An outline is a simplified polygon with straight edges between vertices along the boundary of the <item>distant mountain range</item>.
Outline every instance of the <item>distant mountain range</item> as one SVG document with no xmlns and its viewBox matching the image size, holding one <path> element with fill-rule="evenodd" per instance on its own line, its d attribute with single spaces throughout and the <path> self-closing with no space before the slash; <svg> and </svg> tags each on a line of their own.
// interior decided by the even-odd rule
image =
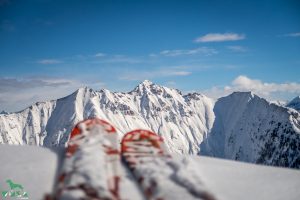
<svg viewBox="0 0 300 200">
<path fill-rule="evenodd" d="M 92 117 L 97 117 L 107 120 L 117 128 L 120 138 L 124 133 L 137 128 L 150 129 L 163 137 L 170 152 L 181 154 L 200 154 L 255 163 L 296 168 L 300 168 L 300 129 L 299 96 L 285 106 L 272 103 L 250 92 L 236 92 L 226 97 L 221 98 L 216 101 L 198 93 L 192 93 L 184 95 L 178 90 L 160 86 L 146 80 L 140 84 L 133 90 L 127 93 L 109 91 L 104 89 L 97 91 L 87 88 L 81 88 L 69 96 L 56 100 L 44 102 L 39 102 L 22 111 L 15 113 L 0 113 L 0 143 L 15 144 L 25 144 L 47 146 L 65 146 L 68 140 L 69 133 L 74 125 L 81 120 Z"/>
</svg>

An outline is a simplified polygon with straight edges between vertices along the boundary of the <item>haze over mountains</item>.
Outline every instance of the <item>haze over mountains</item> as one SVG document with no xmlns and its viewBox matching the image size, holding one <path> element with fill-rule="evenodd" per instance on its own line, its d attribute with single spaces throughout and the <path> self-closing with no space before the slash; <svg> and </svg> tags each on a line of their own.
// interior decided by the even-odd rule
<svg viewBox="0 0 300 200">
<path fill-rule="evenodd" d="M 195 93 L 184 95 L 178 90 L 160 86 L 146 80 L 140 84 L 133 90 L 127 93 L 113 92 L 104 89 L 97 91 L 87 88 L 81 88 L 69 96 L 56 100 L 37 103 L 17 113 L 6 113 L 0 114 L 0 143 L 15 144 L 24 144 L 50 146 L 65 146 L 71 129 L 77 122 L 90 117 L 97 117 L 107 120 L 117 128 L 120 138 L 124 133 L 137 128 L 149 129 L 162 135 L 170 152 L 181 154 L 200 154 L 255 163 L 296 168 L 300 168 L 300 113 L 298 112 L 299 98 L 287 104 L 290 108 L 272 103 L 250 92 L 236 92 L 228 96 L 221 98 L 216 101 L 201 94 Z"/>
</svg>

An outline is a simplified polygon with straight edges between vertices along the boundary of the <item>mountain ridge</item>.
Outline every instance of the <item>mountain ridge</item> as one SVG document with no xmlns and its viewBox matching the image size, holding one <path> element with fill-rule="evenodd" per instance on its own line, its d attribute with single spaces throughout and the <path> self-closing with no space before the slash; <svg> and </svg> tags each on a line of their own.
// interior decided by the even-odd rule
<svg viewBox="0 0 300 200">
<path fill-rule="evenodd" d="M 0 143 L 15 144 L 24 144 L 44 146 L 66 146 L 69 134 L 74 125 L 81 120 L 92 117 L 98 117 L 108 121 L 114 125 L 118 132 L 119 138 L 128 131 L 139 128 L 147 129 L 156 132 L 164 138 L 167 147 L 171 153 L 184 154 L 199 154 L 249 162 L 289 167 L 300 168 L 300 137 L 300 121 L 299 112 L 289 108 L 274 104 L 256 95 L 252 92 L 235 92 L 228 96 L 220 98 L 216 101 L 199 93 L 182 94 L 179 90 L 157 85 L 146 79 L 129 92 L 112 92 L 106 89 L 96 91 L 87 87 L 80 88 L 68 96 L 55 100 L 37 103 L 17 113 L 5 114 L 0 114 Z M 278 122 L 282 124 L 277 127 Z"/>
<path fill-rule="evenodd" d="M 196 154 L 199 150 L 199 145 L 202 140 L 202 133 L 208 133 L 207 127 L 212 123 L 205 120 L 210 120 L 209 114 L 213 106 L 213 101 L 206 96 L 198 94 L 183 96 L 178 90 L 156 85 L 149 81 L 144 81 L 138 85 L 135 89 L 127 93 L 119 92 L 111 92 L 105 89 L 98 91 L 85 87 L 78 89 L 70 95 L 59 99 L 35 104 L 19 112 L 8 115 L 0 115 L 0 143 L 19 144 L 26 144 L 50 146 L 64 146 L 67 141 L 69 132 L 76 123 L 84 119 L 91 117 L 98 117 L 106 120 L 115 125 L 119 133 L 120 137 L 126 132 L 136 128 L 150 129 L 164 136 L 171 152 Z M 193 110 L 197 110 L 198 107 L 204 111 L 196 115 Z M 201 122 L 201 124 L 192 122 L 189 126 L 190 120 Z M 179 127 L 177 123 L 181 124 Z"/>
<path fill-rule="evenodd" d="M 213 128 L 208 136 L 201 145 L 201 153 L 205 155 L 254 163 L 259 163 L 271 165 L 299 168 L 300 164 L 300 114 L 294 110 L 271 103 L 264 99 L 252 93 L 244 93 L 242 96 L 237 93 L 233 93 L 230 95 L 219 99 L 216 103 L 214 109 L 216 116 Z M 240 105 L 237 107 L 234 105 Z"/>
</svg>

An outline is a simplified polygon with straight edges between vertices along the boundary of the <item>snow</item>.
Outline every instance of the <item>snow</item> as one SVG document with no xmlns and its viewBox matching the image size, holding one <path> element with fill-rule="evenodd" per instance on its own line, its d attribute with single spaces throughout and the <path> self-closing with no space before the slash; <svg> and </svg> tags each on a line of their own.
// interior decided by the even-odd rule
<svg viewBox="0 0 300 200">
<path fill-rule="evenodd" d="M 208 188 L 215 194 L 218 199 L 228 200 L 241 199 L 245 200 L 262 199 L 282 200 L 283 199 L 296 200 L 300 198 L 300 192 L 298 187 L 300 183 L 300 171 L 283 168 L 266 166 L 257 165 L 234 161 L 219 159 L 215 159 L 207 157 L 198 157 L 192 156 L 197 165 L 199 173 L 201 173 L 203 180 Z"/>
<path fill-rule="evenodd" d="M 0 145 L 0 161 L 1 165 L 0 170 L 0 190 L 9 190 L 8 186 L 5 181 L 10 179 L 14 182 L 21 184 L 29 195 L 29 199 L 42 199 L 43 195 L 52 191 L 52 189 L 56 175 L 56 171 L 59 167 L 60 159 L 60 155 L 65 151 L 61 148 L 50 149 L 41 147 L 27 146 L 3 145 Z"/>
<path fill-rule="evenodd" d="M 286 199 L 293 200 L 298 200 L 300 196 L 300 191 L 298 187 L 300 184 L 300 171 L 296 170 L 274 167 L 256 165 L 239 162 L 200 156 L 187 156 L 177 155 L 173 155 L 174 159 L 182 165 L 178 167 L 183 173 L 182 177 L 189 176 L 198 176 L 206 187 L 219 199 L 226 200 L 254 200 L 252 199 L 261 200 L 267 199 L 278 200 Z M 52 189 L 57 171 L 60 167 L 61 163 L 61 157 L 64 153 L 63 148 L 47 148 L 32 146 L 18 146 L 0 145 L 0 161 L 1 165 L 0 172 L 0 183 L 1 189 L 6 188 L 5 179 L 11 179 L 15 182 L 23 185 L 25 191 L 27 191 L 30 199 L 42 199 L 45 193 L 49 193 Z M 142 198 L 129 172 L 125 169 L 123 177 L 125 183 L 121 189 L 121 193 L 126 194 L 129 198 L 131 194 L 135 194 L 134 199 L 138 200 Z M 176 199 L 180 199 L 177 190 L 171 190 L 174 195 L 178 194 Z M 185 173 L 185 170 L 192 173 Z"/>
</svg>

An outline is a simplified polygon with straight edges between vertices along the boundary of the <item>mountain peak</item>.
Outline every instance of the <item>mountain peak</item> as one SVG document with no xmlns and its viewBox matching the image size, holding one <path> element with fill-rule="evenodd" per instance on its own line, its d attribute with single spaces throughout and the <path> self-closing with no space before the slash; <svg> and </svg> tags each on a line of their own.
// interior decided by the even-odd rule
<svg viewBox="0 0 300 200">
<path fill-rule="evenodd" d="M 0 112 L 0 114 L 8 114 L 10 113 L 4 110 Z"/>
<path fill-rule="evenodd" d="M 139 85 L 144 86 L 148 87 L 154 84 L 154 83 L 148 80 L 145 80 L 138 85 L 141 86 Z"/>
<path fill-rule="evenodd" d="M 96 93 L 93 89 L 86 86 L 84 87 L 82 87 L 76 90 L 75 92 L 68 96 L 66 97 L 70 97 L 76 99 L 84 99 L 90 97 L 92 97 L 96 95 Z"/>
<path fill-rule="evenodd" d="M 231 93 L 233 94 L 228 95 L 228 97 L 236 99 L 243 99 L 249 101 L 255 97 L 257 97 L 252 91 L 248 91 L 246 92 L 242 91 L 239 91 L 235 92 Z M 221 97 L 220 99 L 224 98 L 225 97 Z"/>
<path fill-rule="evenodd" d="M 298 96 L 294 98 L 291 102 L 300 102 L 300 96 Z"/>
<path fill-rule="evenodd" d="M 151 90 L 151 87 L 156 84 L 154 84 L 154 83 L 148 80 L 145 80 L 142 82 L 137 86 L 135 88 L 132 92 L 136 92 L 141 94 L 148 90 Z"/>
<path fill-rule="evenodd" d="M 300 96 L 298 96 L 296 97 L 287 104 L 287 107 L 293 108 L 299 111 L 300 111 Z"/>
<path fill-rule="evenodd" d="M 86 86 L 82 87 L 79 88 L 79 90 L 78 88 L 76 92 L 83 92 L 88 90 L 90 89 Z"/>
</svg>

